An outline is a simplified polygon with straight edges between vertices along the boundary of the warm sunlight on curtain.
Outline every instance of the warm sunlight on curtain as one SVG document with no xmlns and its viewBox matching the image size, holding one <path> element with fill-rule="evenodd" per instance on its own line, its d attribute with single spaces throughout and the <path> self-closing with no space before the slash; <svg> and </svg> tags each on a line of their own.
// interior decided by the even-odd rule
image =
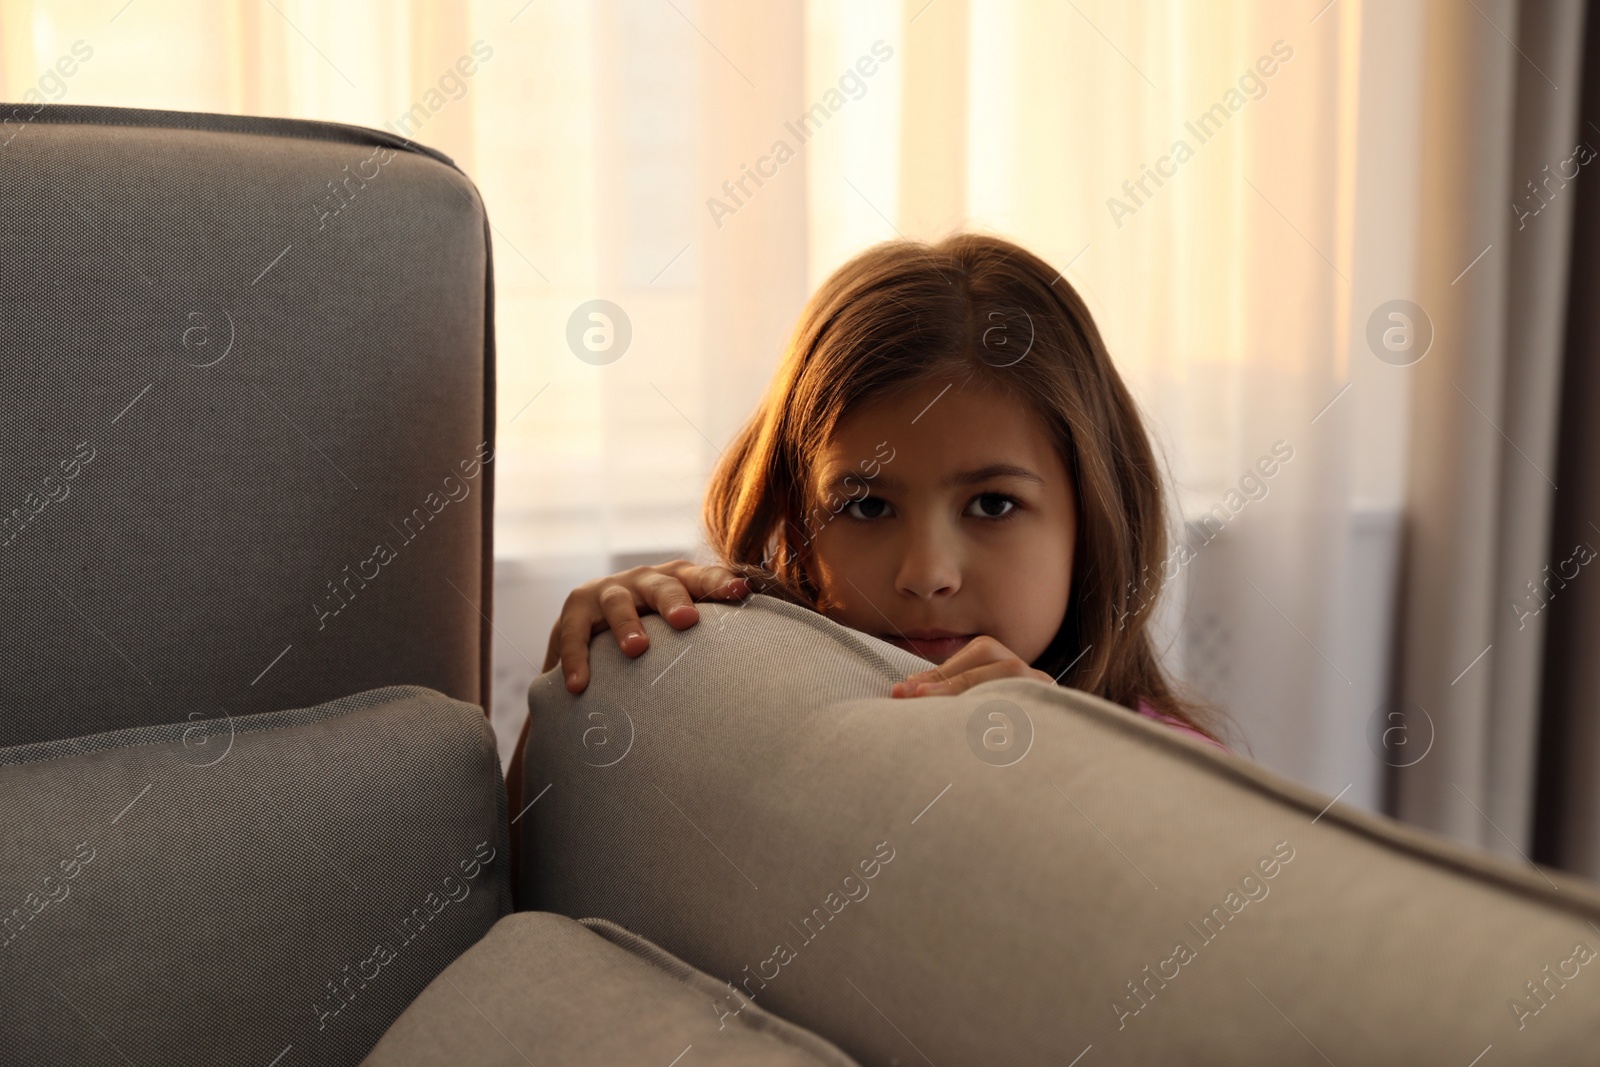
<svg viewBox="0 0 1600 1067">
<path fill-rule="evenodd" d="M 1403 446 L 1392 381 L 1345 396 L 1361 336 L 1351 328 L 1360 3 L 1060 3 L 1055 0 L 907 1 L 893 47 L 901 95 L 848 103 L 852 121 L 872 133 L 859 146 L 837 137 L 810 158 L 809 281 L 814 284 L 857 248 L 897 234 L 929 239 L 966 225 L 1018 239 L 1056 264 L 1083 295 L 1169 462 L 1180 511 L 1190 520 L 1252 512 L 1180 573 L 1166 608 L 1172 665 L 1241 718 L 1261 759 L 1369 804 L 1380 787 L 1354 710 L 1382 700 L 1384 664 L 1381 632 L 1390 604 L 1380 576 L 1369 588 L 1350 589 L 1362 514 L 1375 514 L 1377 571 L 1392 549 Z M 817 99 L 875 33 L 843 2 L 809 5 L 808 99 Z M 1268 480 L 1251 473 L 1264 458 L 1279 472 Z M 1398 280 L 1381 269 L 1368 275 L 1381 288 Z M 1367 454 L 1353 447 L 1362 435 L 1377 443 Z"/>
<path fill-rule="evenodd" d="M 1174 470 L 1201 510 L 1272 442 L 1249 438 L 1251 392 L 1310 420 L 1344 382 L 1342 301 L 1348 301 L 1348 265 L 1339 267 L 1340 177 L 1354 153 L 1338 136 L 1341 92 L 1354 73 L 1341 67 L 1339 8 L 1311 21 L 1320 4 L 1065 4 L 1049 0 L 1003 0 L 974 4 L 909 0 L 895 54 L 901 97 L 849 103 L 860 139 L 834 138 L 811 156 L 810 280 L 813 284 L 861 245 L 900 233 L 930 239 L 963 225 L 991 229 L 1024 242 L 1064 269 L 1089 303 L 1124 373 L 1173 440 Z M 810 96 L 815 99 L 874 35 L 853 4 L 812 3 L 808 22 Z M 1269 377 L 1272 390 L 1250 387 Z"/>
<path fill-rule="evenodd" d="M 853 251 L 897 233 L 930 239 L 966 224 L 1005 233 L 1045 254 L 1085 294 L 1119 363 L 1155 417 L 1182 486 L 1201 510 L 1270 442 L 1251 437 L 1250 377 L 1270 376 L 1272 404 L 1314 416 L 1343 382 L 1349 244 L 1337 226 L 1351 151 L 1340 139 L 1340 23 L 1358 4 L 1074 3 L 1028 0 L 786 4 L 756 19 L 723 2 L 312 3 L 307 0 L 116 0 L 72 7 L 2 0 L 4 92 L 18 98 L 79 38 L 94 58 L 48 94 L 57 100 L 321 118 L 389 128 L 446 151 L 480 184 L 496 227 L 504 437 L 503 545 L 508 555 L 561 553 L 600 543 L 617 552 L 693 543 L 695 502 L 712 457 L 753 401 L 804 295 Z M 633 326 L 629 353 L 609 366 L 574 359 L 563 339 L 571 309 L 595 296 L 620 304 Z M 735 308 L 736 296 L 770 304 L 767 314 Z M 771 160 L 780 141 L 796 159 Z"/>
</svg>

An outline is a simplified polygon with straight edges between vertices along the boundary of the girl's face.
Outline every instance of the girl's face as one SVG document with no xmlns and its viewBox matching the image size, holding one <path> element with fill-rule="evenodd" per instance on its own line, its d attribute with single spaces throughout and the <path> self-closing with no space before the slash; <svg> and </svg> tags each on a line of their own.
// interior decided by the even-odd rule
<svg viewBox="0 0 1600 1067">
<path fill-rule="evenodd" d="M 805 562 L 822 593 L 821 613 L 851 628 L 872 634 L 935 663 L 942 663 L 976 635 L 990 635 L 1028 664 L 1039 658 L 1062 624 L 1070 591 L 1076 528 L 1075 486 L 1047 428 L 1025 404 L 973 378 L 964 385 L 946 380 L 927 381 L 859 405 L 842 419 L 815 469 L 821 504 L 801 525 L 811 538 Z"/>
</svg>

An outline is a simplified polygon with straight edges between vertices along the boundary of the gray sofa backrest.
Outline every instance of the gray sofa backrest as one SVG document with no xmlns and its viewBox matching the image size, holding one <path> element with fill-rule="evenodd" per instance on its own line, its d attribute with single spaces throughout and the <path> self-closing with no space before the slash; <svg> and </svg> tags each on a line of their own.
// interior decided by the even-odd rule
<svg viewBox="0 0 1600 1067">
<path fill-rule="evenodd" d="M 512 832 L 522 834 L 519 904 L 576 918 L 607 918 L 729 986 L 709 1010 L 734 1019 L 752 1002 L 827 1039 L 864 1065 L 1129 1064 L 1595 1065 L 1600 1029 L 1600 888 L 1576 878 L 1507 861 L 1346 805 L 1094 695 L 1023 678 L 992 679 L 954 697 L 890 698 L 890 686 L 928 661 L 797 605 L 756 593 L 739 604 L 703 603 L 699 623 L 680 632 L 653 613 L 642 617 L 651 648 L 630 660 L 604 632 L 591 643 L 593 677 L 582 695 L 569 695 L 555 670 L 532 682 L 523 789 L 534 802 Z"/>
<path fill-rule="evenodd" d="M 482 706 L 488 702 L 493 430 L 492 272 L 485 211 L 473 186 L 444 156 L 377 131 L 323 123 L 106 108 L 0 104 L 0 596 L 0 746 L 183 719 L 301 707 L 377 686 L 413 684 Z"/>
</svg>

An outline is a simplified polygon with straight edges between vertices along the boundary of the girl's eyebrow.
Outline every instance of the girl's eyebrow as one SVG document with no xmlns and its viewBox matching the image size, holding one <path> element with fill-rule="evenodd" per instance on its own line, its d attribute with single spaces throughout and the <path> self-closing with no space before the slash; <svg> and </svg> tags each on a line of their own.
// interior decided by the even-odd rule
<svg viewBox="0 0 1600 1067">
<path fill-rule="evenodd" d="M 950 475 L 941 481 L 940 487 L 976 484 L 999 478 L 1014 478 L 1032 481 L 1042 485 L 1046 482 L 1043 477 L 1029 469 L 1013 464 L 995 463 L 971 470 Z M 826 484 L 827 488 L 841 487 L 846 479 L 852 477 L 863 483 L 876 484 L 888 489 L 898 489 L 903 487 L 902 483 L 891 476 L 880 473 L 875 479 L 856 471 L 847 471 Z"/>
</svg>

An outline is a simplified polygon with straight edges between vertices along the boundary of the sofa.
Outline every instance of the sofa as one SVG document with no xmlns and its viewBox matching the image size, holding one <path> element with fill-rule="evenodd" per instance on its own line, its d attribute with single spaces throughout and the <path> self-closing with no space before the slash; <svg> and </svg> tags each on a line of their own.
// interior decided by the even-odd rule
<svg viewBox="0 0 1600 1067">
<path fill-rule="evenodd" d="M 530 688 L 531 720 L 524 754 L 519 907 L 606 918 L 728 984 L 710 1010 L 729 1021 L 758 1005 L 825 1037 L 860 1064 L 1274 1063 L 1467 1064 L 1474 1062 L 1593 1063 L 1600 1036 L 1600 886 L 1465 848 L 1285 780 L 1248 760 L 1084 692 L 1022 678 L 991 680 L 953 697 L 890 698 L 890 686 L 928 662 L 789 602 L 758 594 L 736 604 L 702 603 L 699 623 L 679 632 L 655 615 L 643 617 L 650 650 L 629 660 L 611 640 L 594 640 L 591 685 L 575 698 L 552 670 Z"/>
<path fill-rule="evenodd" d="M 702 608 L 701 623 L 681 632 L 648 615 L 651 651 L 632 661 L 598 635 L 589 690 L 573 697 L 549 671 L 530 686 L 527 740 L 509 796 L 488 723 L 495 465 L 493 279 L 487 216 L 475 189 L 446 156 L 383 132 L 325 123 L 38 103 L 0 106 L 0 384 L 12 478 L 0 520 L 0 563 L 8 599 L 0 678 L 0 1063 L 522 1064 L 1396 1063 L 1591 1062 L 1600 1032 L 1600 890 L 1583 881 L 1482 855 L 1341 804 L 1084 693 L 1012 678 L 951 697 L 890 700 L 887 686 L 926 661 L 762 594 Z"/>
<path fill-rule="evenodd" d="M 0 397 L 5 410 L 6 498 L 0 509 L 0 567 L 7 605 L 0 655 L 0 887 L 0 1063 L 357 1062 L 428 981 L 511 910 L 503 786 L 481 708 L 487 700 L 494 470 L 492 286 L 484 210 L 473 187 L 444 157 L 386 134 L 331 124 L 114 108 L 0 105 Z"/>
<path fill-rule="evenodd" d="M 606 927 L 513 914 L 505 788 L 485 710 L 490 688 L 495 372 L 491 249 L 484 206 L 471 182 L 442 154 L 380 131 L 316 122 L 24 102 L 0 107 L 0 371 L 9 494 L 0 509 L 0 568 L 7 601 L 0 681 L 0 1064 L 141 1063 L 357 1064 L 451 966 L 465 967 L 500 942 L 565 953 L 605 984 L 632 991 L 625 1022 L 646 994 L 662 997 L 664 1021 L 693 987 L 686 970 Z M 554 1057 L 629 1033 L 594 1000 L 566 1007 L 563 1030 L 524 1047 Z M 753 1015 L 742 1056 L 771 1045 L 776 1063 L 844 1062 L 818 1038 Z M 493 1004 L 464 977 L 458 984 L 483 1008 Z"/>
</svg>

